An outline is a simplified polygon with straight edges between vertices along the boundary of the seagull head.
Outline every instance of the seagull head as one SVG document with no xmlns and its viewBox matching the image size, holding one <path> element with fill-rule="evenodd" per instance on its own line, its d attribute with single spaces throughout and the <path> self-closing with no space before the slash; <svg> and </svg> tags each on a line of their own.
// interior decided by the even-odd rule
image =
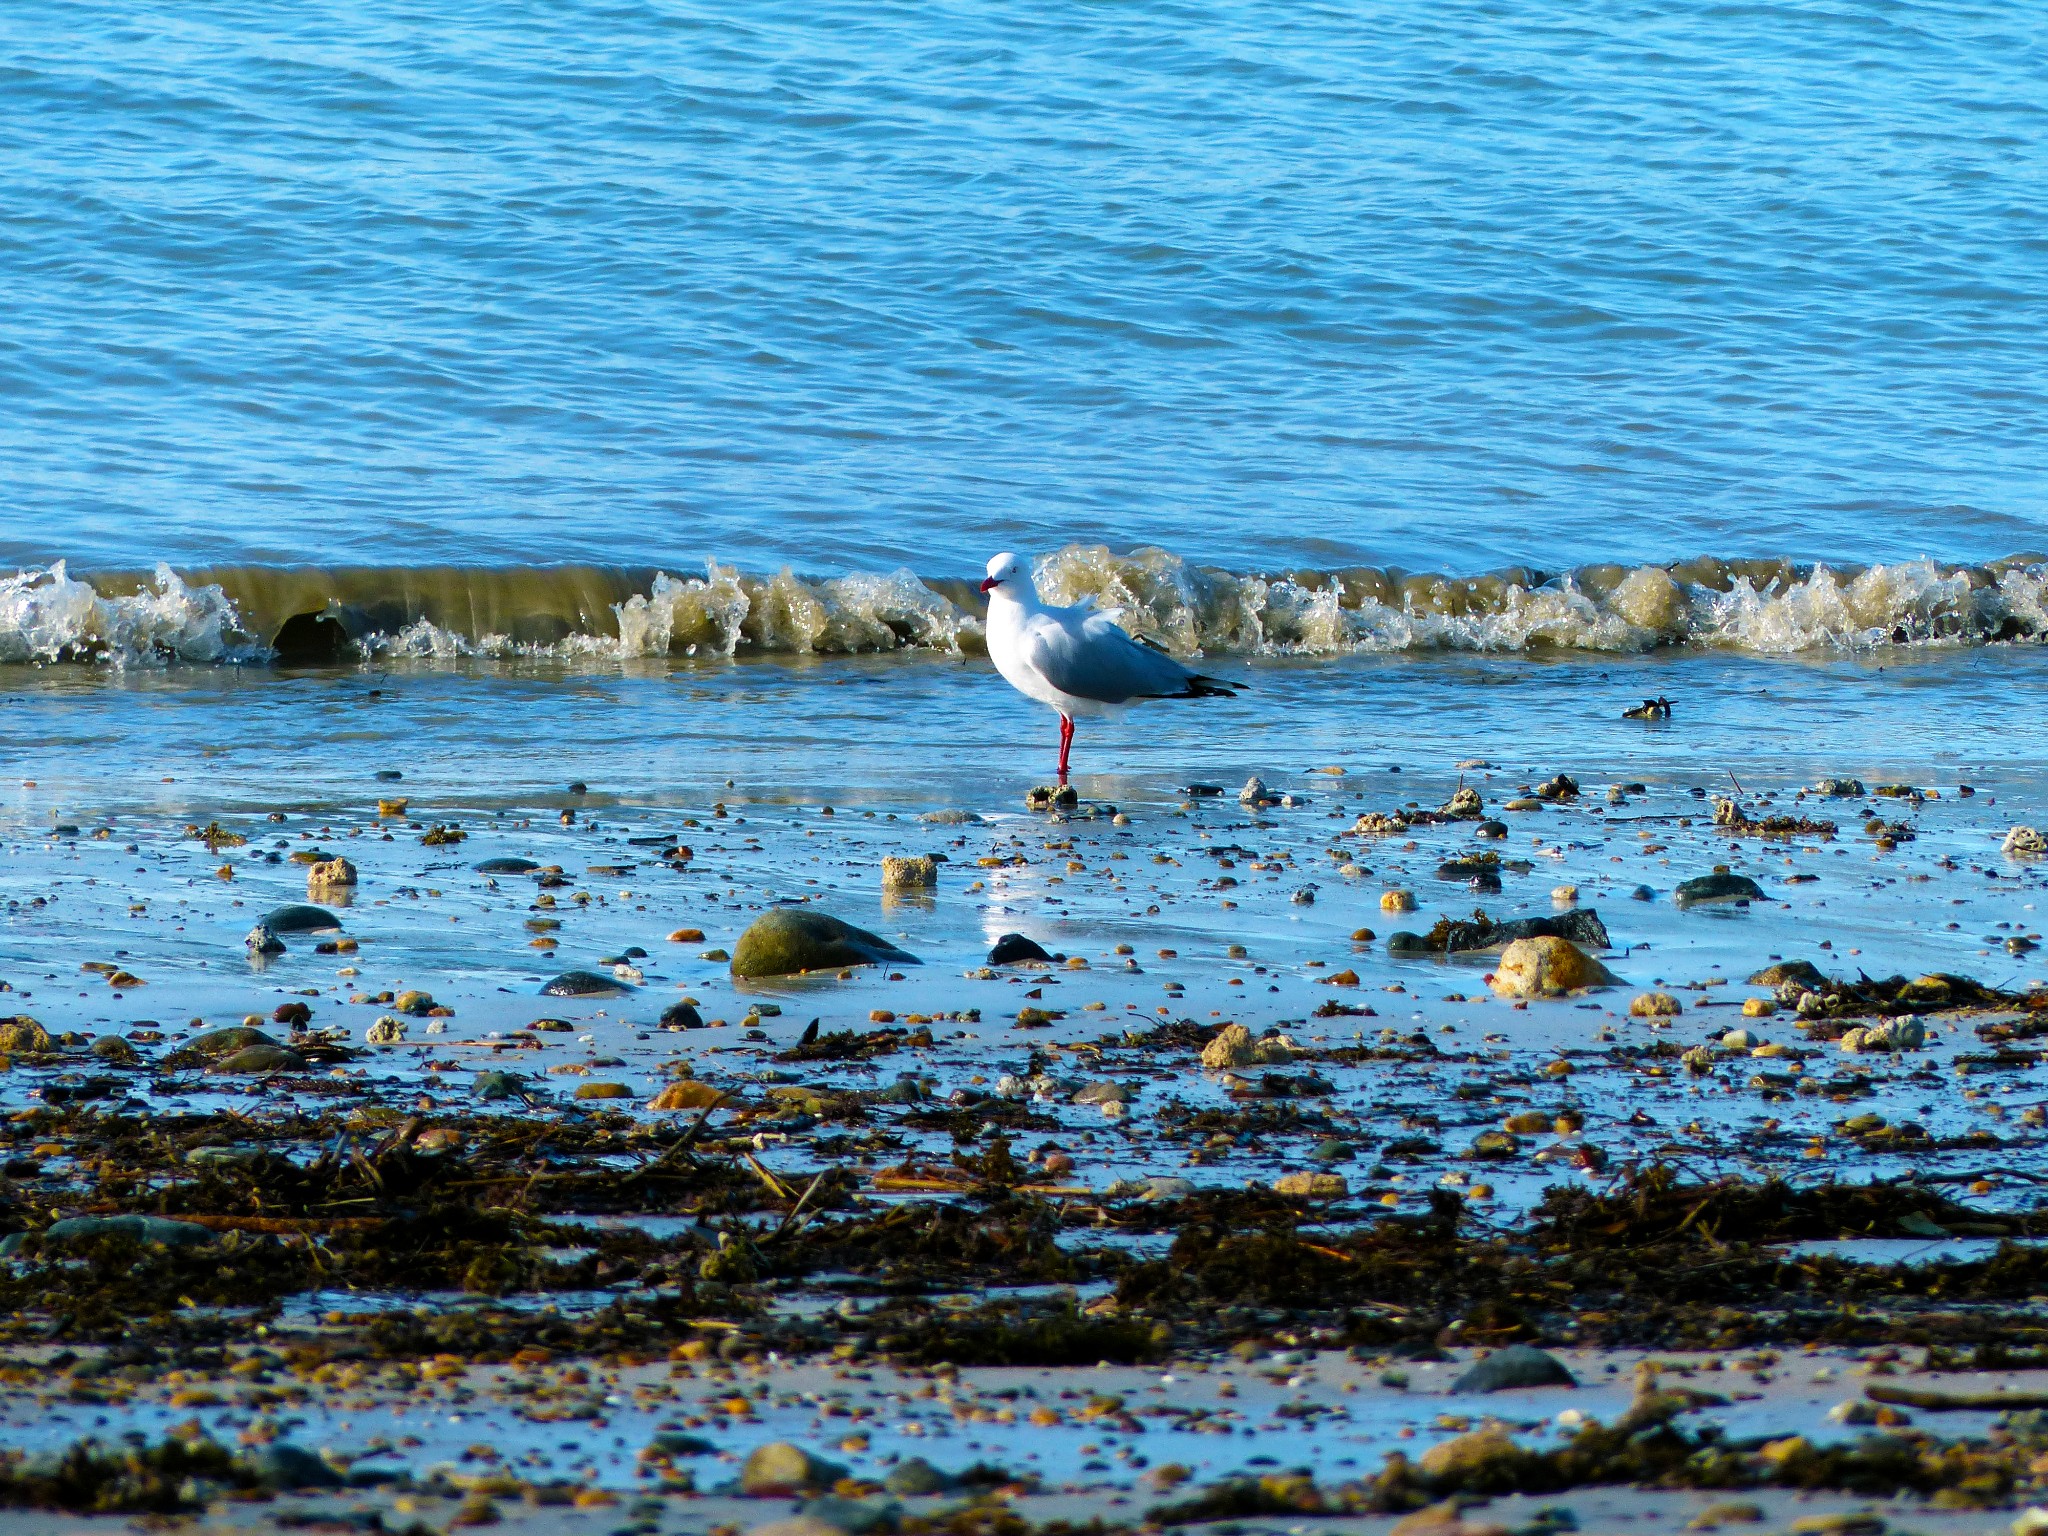
<svg viewBox="0 0 2048 1536">
<path fill-rule="evenodd" d="M 995 556 L 988 562 L 986 578 L 979 584 L 980 593 L 986 595 L 1006 586 L 1010 589 L 1006 595 L 1018 597 L 1022 594 L 1034 594 L 1026 563 L 1013 553 L 1005 552 Z"/>
</svg>

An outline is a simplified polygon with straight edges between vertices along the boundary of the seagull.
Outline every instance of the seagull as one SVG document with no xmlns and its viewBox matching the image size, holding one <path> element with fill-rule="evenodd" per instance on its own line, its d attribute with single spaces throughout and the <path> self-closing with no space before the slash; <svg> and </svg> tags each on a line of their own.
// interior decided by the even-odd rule
<svg viewBox="0 0 2048 1536">
<path fill-rule="evenodd" d="M 1019 691 L 1054 708 L 1062 718 L 1057 782 L 1067 785 L 1075 714 L 1101 714 L 1141 699 L 1235 697 L 1236 686 L 1196 673 L 1156 646 L 1132 637 L 1089 601 L 1070 607 L 1052 607 L 1041 601 L 1027 563 L 1007 551 L 992 558 L 979 589 L 988 599 L 987 641 L 990 657 L 1000 674 Z"/>
</svg>

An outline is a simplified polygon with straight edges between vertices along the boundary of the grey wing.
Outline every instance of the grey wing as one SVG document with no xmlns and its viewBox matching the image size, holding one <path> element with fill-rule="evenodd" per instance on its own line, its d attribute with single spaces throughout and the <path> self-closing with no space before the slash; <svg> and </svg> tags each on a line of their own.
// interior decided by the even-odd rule
<svg viewBox="0 0 2048 1536">
<path fill-rule="evenodd" d="M 1113 704 L 1132 699 L 1182 696 L 1190 692 L 1191 671 L 1166 653 L 1144 646 L 1102 614 L 1089 614 L 1077 625 L 1050 623 L 1039 626 L 1031 640 L 1031 659 L 1038 672 L 1056 688 L 1075 697 Z"/>
</svg>

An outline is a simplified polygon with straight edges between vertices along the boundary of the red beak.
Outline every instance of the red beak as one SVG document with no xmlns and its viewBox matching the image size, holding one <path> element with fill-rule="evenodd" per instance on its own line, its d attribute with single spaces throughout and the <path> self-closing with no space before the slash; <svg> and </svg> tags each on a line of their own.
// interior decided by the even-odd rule
<svg viewBox="0 0 2048 1536">
<path fill-rule="evenodd" d="M 991 577 L 980 581 L 978 590 L 985 595 L 1001 583 L 999 579 Z"/>
</svg>

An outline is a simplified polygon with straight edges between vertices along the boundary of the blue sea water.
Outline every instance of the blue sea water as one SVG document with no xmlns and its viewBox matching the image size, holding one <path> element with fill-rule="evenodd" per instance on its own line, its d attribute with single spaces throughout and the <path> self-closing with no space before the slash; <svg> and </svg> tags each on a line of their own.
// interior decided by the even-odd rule
<svg viewBox="0 0 2048 1536">
<path fill-rule="evenodd" d="M 21 565 L 550 564 L 971 573 L 994 548 L 1153 544 L 1234 570 L 1371 564 L 1454 571 L 1769 554 L 1800 560 L 1983 560 L 2048 546 L 2048 242 L 2039 213 L 2048 129 L 2048 46 L 2028 6 L 1847 0 L 1246 4 L 690 3 L 52 3 L 0 12 L 0 557 Z"/>
</svg>

